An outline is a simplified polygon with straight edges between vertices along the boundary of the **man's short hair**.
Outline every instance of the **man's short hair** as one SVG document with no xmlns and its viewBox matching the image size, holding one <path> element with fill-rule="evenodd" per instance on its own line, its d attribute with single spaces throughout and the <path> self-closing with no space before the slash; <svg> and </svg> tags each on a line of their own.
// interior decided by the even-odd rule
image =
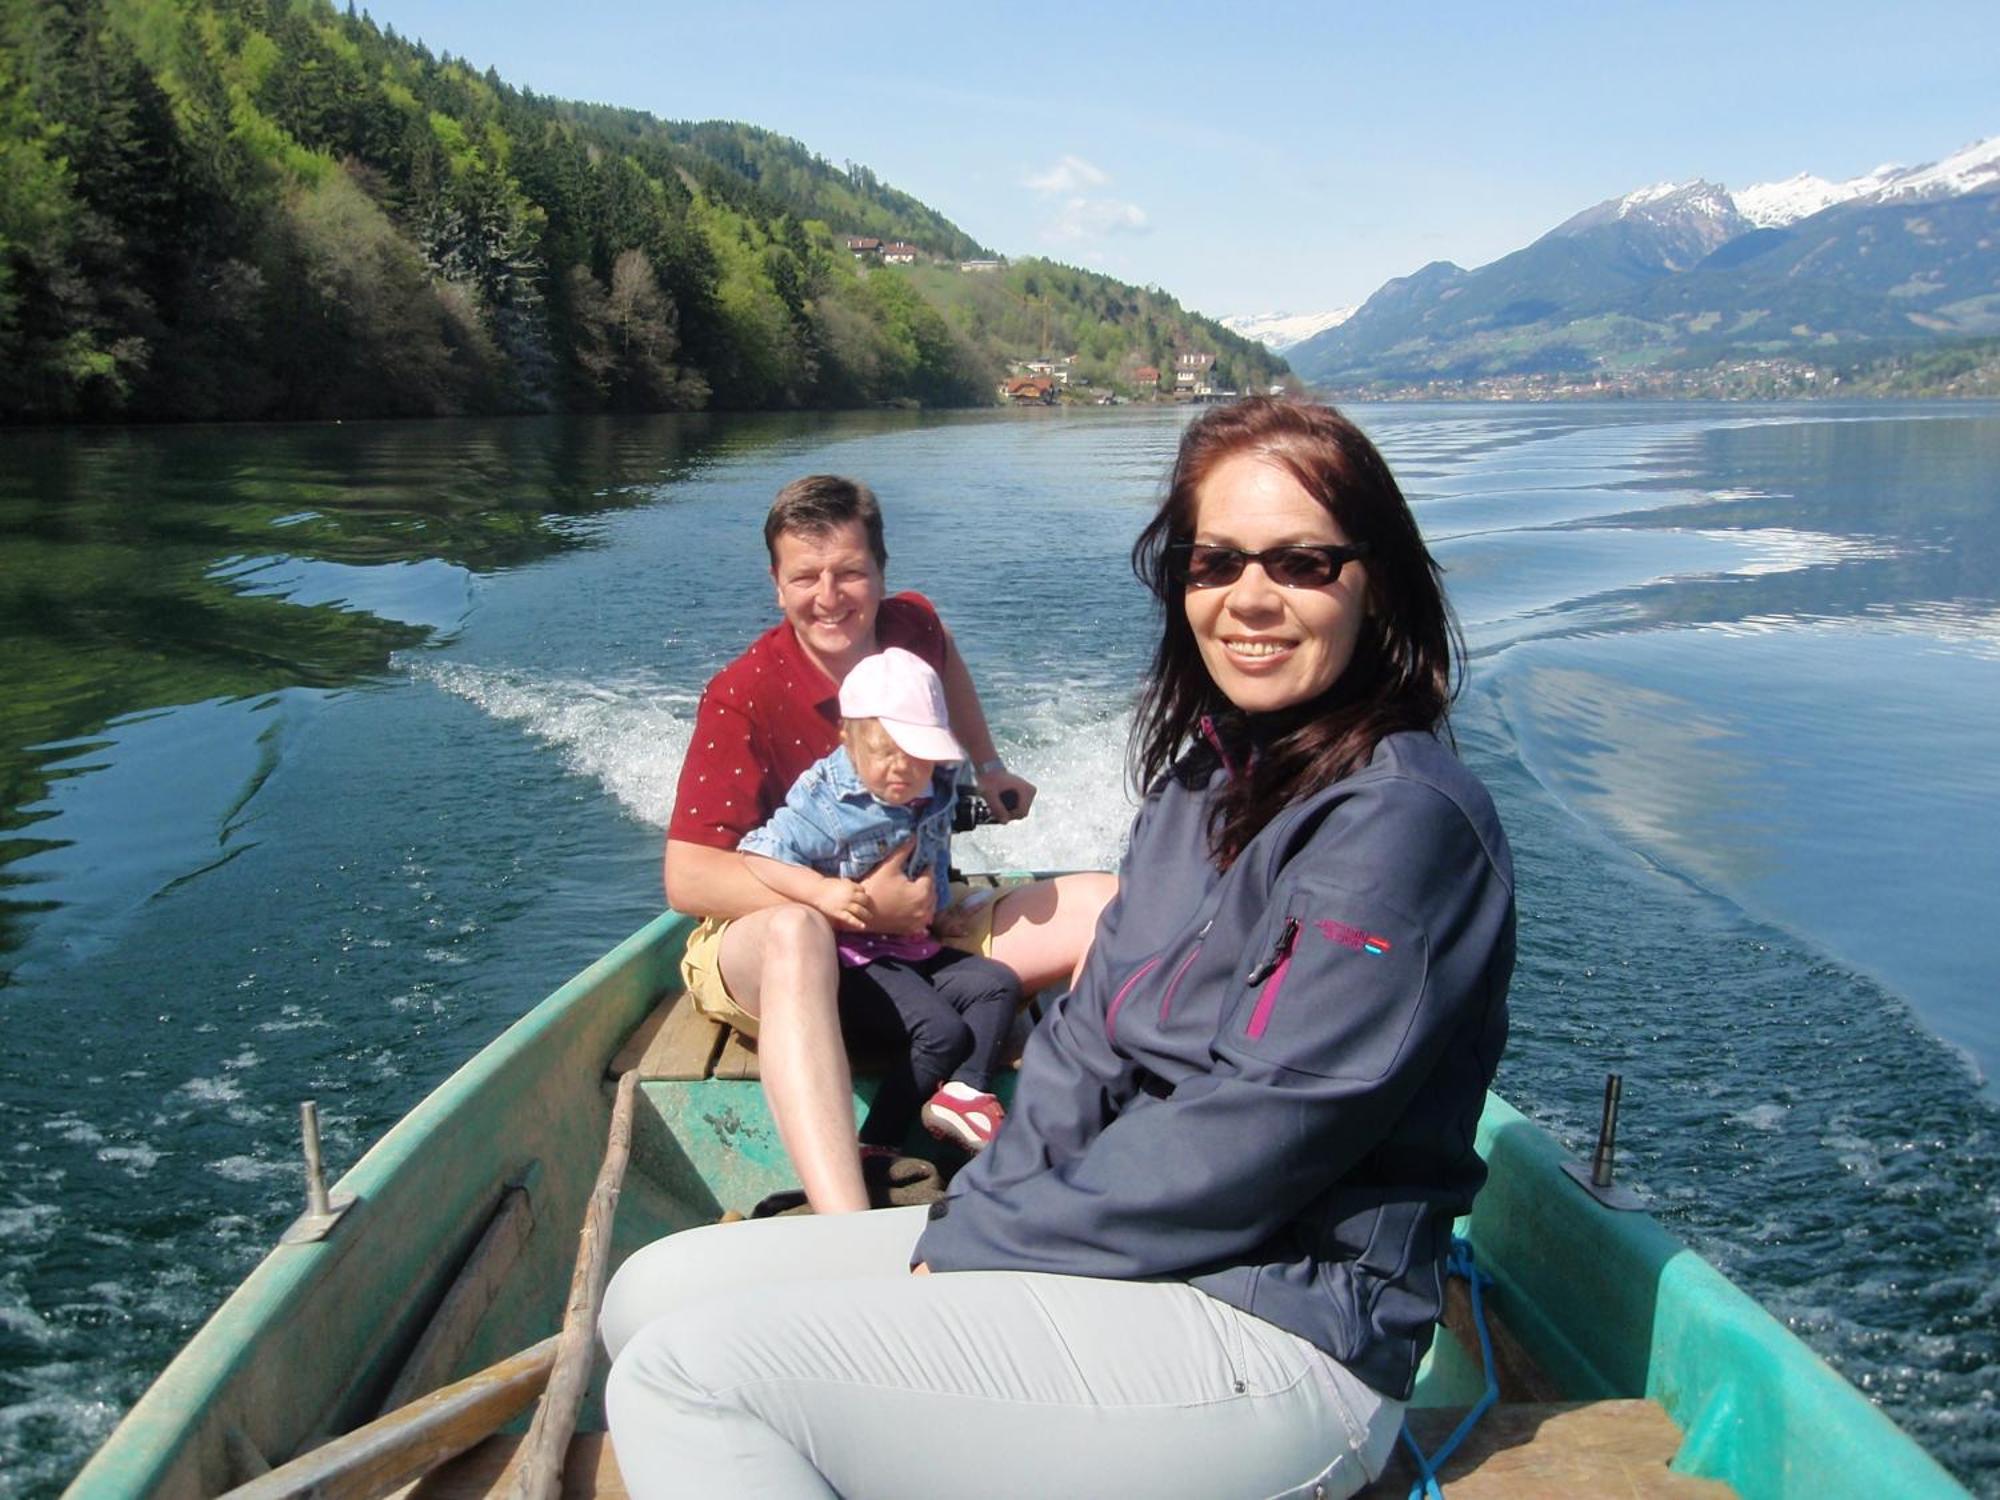
<svg viewBox="0 0 2000 1500">
<path fill-rule="evenodd" d="M 817 537 L 856 519 L 863 524 L 869 547 L 879 567 L 886 568 L 887 558 L 880 507 L 871 489 L 861 482 L 835 475 L 809 475 L 790 482 L 779 491 L 766 519 L 764 534 L 772 565 L 776 565 L 776 540 L 786 532 Z"/>
</svg>

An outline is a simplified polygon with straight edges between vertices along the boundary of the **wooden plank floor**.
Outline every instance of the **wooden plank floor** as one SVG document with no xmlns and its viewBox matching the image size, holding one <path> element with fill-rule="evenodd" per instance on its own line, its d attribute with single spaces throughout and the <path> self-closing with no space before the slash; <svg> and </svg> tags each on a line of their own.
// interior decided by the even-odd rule
<svg viewBox="0 0 2000 1500">
<path fill-rule="evenodd" d="M 522 1438 L 505 1434 L 492 1437 L 430 1474 L 396 1500 L 481 1500 L 494 1492 Z M 572 1438 L 562 1477 L 561 1500 L 625 1500 L 627 1492 L 614 1457 L 608 1433 L 579 1433 Z"/>
<path fill-rule="evenodd" d="M 1448 1500 L 1726 1500 L 1735 1493 L 1727 1484 L 1673 1473 L 1666 1467 L 1680 1443 L 1680 1432 L 1661 1406 L 1646 1400 L 1617 1400 L 1583 1404 L 1500 1405 L 1489 1411 L 1441 1475 Z M 501 1434 L 432 1473 L 407 1495 L 407 1500 L 480 1500 L 492 1493 L 521 1439 Z M 562 1500 L 624 1500 L 627 1491 L 606 1433 L 584 1433 L 573 1438 L 563 1477 Z M 1400 1451 L 1385 1475 L 1363 1493 L 1363 1500 L 1404 1500 L 1415 1478 L 1414 1467 Z M 1411 1425 L 1427 1448 L 1443 1440 L 1462 1414 L 1454 1409 L 1413 1412 Z"/>
<path fill-rule="evenodd" d="M 1500 1404 L 1487 1412 L 1439 1476 L 1449 1500 L 1539 1500 L 1543 1497 L 1616 1497 L 1620 1500 L 1725 1500 L 1735 1492 L 1725 1483 L 1674 1473 L 1667 1467 L 1682 1442 L 1681 1432 L 1662 1406 L 1646 1399 L 1567 1404 Z M 1404 1500 L 1418 1475 L 1401 1444 L 1382 1479 L 1363 1493 L 1370 1500 Z M 1464 1413 L 1453 1408 L 1410 1412 L 1411 1432 L 1428 1451 L 1444 1440 Z"/>
</svg>

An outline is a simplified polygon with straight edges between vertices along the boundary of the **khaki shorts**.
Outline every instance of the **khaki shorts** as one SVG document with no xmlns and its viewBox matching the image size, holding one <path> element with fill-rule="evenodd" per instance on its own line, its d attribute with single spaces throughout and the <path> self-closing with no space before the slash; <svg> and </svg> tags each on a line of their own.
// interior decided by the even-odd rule
<svg viewBox="0 0 2000 1500">
<path fill-rule="evenodd" d="M 754 1038 L 758 1032 L 758 1018 L 740 1006 L 728 992 L 720 970 L 720 950 L 729 921 L 705 917 L 689 935 L 681 962 L 681 973 L 685 989 L 701 1014 Z M 976 895 L 987 897 L 965 917 L 965 931 L 943 939 L 950 946 L 991 958 L 993 911 L 1001 891 L 954 881 L 950 888 L 947 912 Z"/>
</svg>

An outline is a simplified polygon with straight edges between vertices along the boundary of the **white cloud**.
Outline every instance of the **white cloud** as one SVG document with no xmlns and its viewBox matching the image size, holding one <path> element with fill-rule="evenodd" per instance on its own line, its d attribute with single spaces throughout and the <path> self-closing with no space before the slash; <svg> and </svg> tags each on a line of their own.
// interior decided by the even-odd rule
<svg viewBox="0 0 2000 1500">
<path fill-rule="evenodd" d="M 1076 195 L 1109 183 L 1109 175 L 1088 161 L 1073 155 L 1065 155 L 1046 171 L 1023 178 L 1023 185 L 1037 192 L 1055 195 Z"/>
<path fill-rule="evenodd" d="M 1151 225 L 1145 212 L 1135 204 L 1112 198 L 1091 198 L 1078 196 L 1066 200 L 1055 217 L 1044 226 L 1043 237 L 1053 242 L 1092 240 L 1115 234 L 1144 234 L 1150 232 Z"/>
<path fill-rule="evenodd" d="M 1145 211 L 1133 202 L 1094 191 L 1111 185 L 1111 175 L 1079 156 L 1065 155 L 1047 170 L 1024 177 L 1023 186 L 1056 202 L 1052 203 L 1053 216 L 1044 223 L 1040 237 L 1047 243 L 1060 244 L 1096 241 L 1109 236 L 1150 233 L 1151 223 Z"/>
</svg>

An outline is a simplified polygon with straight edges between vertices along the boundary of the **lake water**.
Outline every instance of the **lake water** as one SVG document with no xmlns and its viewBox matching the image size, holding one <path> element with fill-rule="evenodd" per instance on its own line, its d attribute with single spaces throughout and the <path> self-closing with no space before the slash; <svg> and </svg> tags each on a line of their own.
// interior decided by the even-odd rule
<svg viewBox="0 0 2000 1500">
<path fill-rule="evenodd" d="M 701 683 L 773 616 L 759 523 L 782 481 L 818 469 L 867 477 L 888 512 L 892 584 L 927 591 L 960 638 L 1009 759 L 1043 787 L 1035 818 L 964 842 L 966 866 L 1100 866 L 1116 858 L 1128 812 L 1121 753 L 1151 616 L 1125 560 L 1177 439 L 1175 412 L 645 419 L 0 436 L 0 1341 L 0 1494 L 51 1495 L 296 1211 L 296 1101 L 315 1096 L 339 1168 L 512 1018 L 659 909 L 659 837 Z M 1501 1089 L 1571 1145 L 1588 1149 L 1605 1071 L 1625 1074 L 1624 1171 L 1666 1223 L 1748 1288 L 1985 1495 L 2000 1494 L 2000 1055 L 2000 768 L 2000 407 L 1356 407 L 1402 478 L 1443 564 L 1474 655 L 1457 738 L 1498 799 L 1520 866 L 1522 954 Z"/>
</svg>

